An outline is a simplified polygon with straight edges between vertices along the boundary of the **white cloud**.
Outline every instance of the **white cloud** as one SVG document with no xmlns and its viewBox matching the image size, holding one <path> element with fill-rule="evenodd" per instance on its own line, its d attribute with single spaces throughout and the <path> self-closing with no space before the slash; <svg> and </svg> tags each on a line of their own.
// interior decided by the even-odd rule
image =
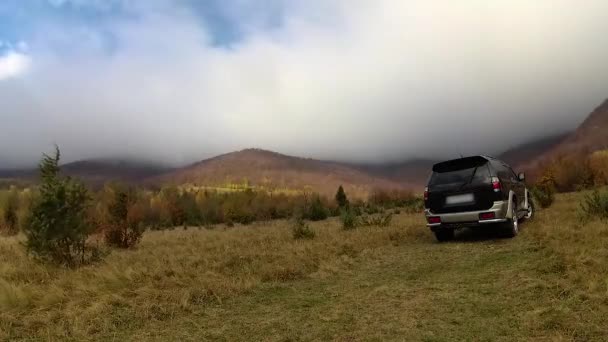
<svg viewBox="0 0 608 342">
<path fill-rule="evenodd" d="M 128 153 L 180 162 L 234 149 L 253 146 L 314 157 L 367 160 L 416 156 L 445 156 L 496 151 L 508 145 L 572 127 L 608 94 L 608 46 L 601 44 L 608 22 L 601 14 L 608 12 L 608 3 L 602 0 L 510 1 L 422 1 L 305 0 L 285 2 L 283 25 L 270 31 L 256 27 L 256 21 L 238 23 L 248 27 L 246 40 L 225 48 L 210 45 L 209 32 L 201 27 L 199 18 L 183 9 L 144 12 L 136 21 L 113 21 L 103 28 L 117 38 L 117 49 L 108 55 L 96 32 L 55 23 L 28 42 L 31 55 L 36 58 L 36 70 L 28 73 L 26 86 L 0 89 L 0 102 L 15 116 L 0 128 L 0 146 L 21 143 L 15 158 L 34 158 L 54 141 L 64 147 L 64 155 L 79 158 L 95 155 Z M 71 48 L 70 54 L 52 47 L 56 41 Z"/>
<path fill-rule="evenodd" d="M 11 78 L 16 77 L 21 75 L 27 71 L 30 65 L 30 57 L 24 54 L 14 51 L 10 51 L 3 56 L 0 56 L 0 81 Z"/>
</svg>

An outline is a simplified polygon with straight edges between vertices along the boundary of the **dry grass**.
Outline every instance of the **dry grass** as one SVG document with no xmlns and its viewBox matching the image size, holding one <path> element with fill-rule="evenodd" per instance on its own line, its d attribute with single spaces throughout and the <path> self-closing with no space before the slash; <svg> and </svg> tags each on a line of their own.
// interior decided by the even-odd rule
<svg viewBox="0 0 608 342">
<path fill-rule="evenodd" d="M 135 328 L 152 320 L 169 320 L 188 315 L 190 307 L 221 303 L 227 298 L 246 293 L 264 283 L 287 282 L 309 277 L 327 277 L 339 270 L 349 267 L 360 253 L 408 237 L 408 231 L 395 227 L 391 229 L 366 229 L 350 234 L 342 232 L 336 220 L 330 220 L 312 225 L 318 236 L 313 241 L 295 241 L 288 221 L 277 221 L 232 229 L 218 228 L 211 230 L 190 228 L 146 233 L 142 242 L 135 251 L 114 251 L 103 263 L 74 271 L 40 265 L 27 258 L 17 238 L 2 239 L 0 246 L 0 338 L 17 338 L 53 336 L 59 338 L 85 339 L 92 336 L 107 337 L 125 325 Z M 420 218 L 403 217 L 402 226 L 419 227 Z"/>
<path fill-rule="evenodd" d="M 536 221 L 523 227 L 522 234 L 512 241 L 464 233 L 455 243 L 437 244 L 424 225 L 421 215 L 400 214 L 395 216 L 389 227 L 366 227 L 344 232 L 336 219 L 309 224 L 317 236 L 311 240 L 293 240 L 289 221 L 277 221 L 244 227 L 147 232 L 136 250 L 114 251 L 103 263 L 73 271 L 36 264 L 24 255 L 18 237 L 0 239 L 0 340 L 256 340 L 275 341 L 298 340 L 416 340 L 433 341 L 456 340 L 607 340 L 608 318 L 607 266 L 608 225 L 597 222 L 578 224 L 576 208 L 580 193 L 558 196 L 555 206 L 540 212 Z"/>
<path fill-rule="evenodd" d="M 530 233 L 539 246 L 550 252 L 551 257 L 555 259 L 555 267 L 553 271 L 564 276 L 564 291 L 568 298 L 579 298 L 584 302 L 588 310 L 597 310 L 606 316 L 608 305 L 608 223 L 599 219 L 589 221 L 583 218 L 579 204 L 585 193 L 567 193 L 559 196 L 552 208 L 541 213 L 540 219 L 535 222 L 535 229 L 530 231 Z"/>
</svg>

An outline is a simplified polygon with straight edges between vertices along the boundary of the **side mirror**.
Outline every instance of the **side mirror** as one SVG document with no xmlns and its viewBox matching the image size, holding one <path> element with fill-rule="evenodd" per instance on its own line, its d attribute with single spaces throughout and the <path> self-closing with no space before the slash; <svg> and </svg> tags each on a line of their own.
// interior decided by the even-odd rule
<svg viewBox="0 0 608 342">
<path fill-rule="evenodd" d="M 521 181 L 525 181 L 525 173 L 521 172 L 523 173 L 519 173 L 518 175 L 518 179 Z"/>
</svg>

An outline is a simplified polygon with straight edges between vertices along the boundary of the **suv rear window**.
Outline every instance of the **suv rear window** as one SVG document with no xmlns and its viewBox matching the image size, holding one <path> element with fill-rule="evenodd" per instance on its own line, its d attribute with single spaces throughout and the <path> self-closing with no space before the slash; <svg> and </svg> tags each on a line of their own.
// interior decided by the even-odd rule
<svg viewBox="0 0 608 342">
<path fill-rule="evenodd" d="M 432 175 L 429 181 L 429 188 L 436 188 L 449 185 L 452 186 L 470 184 L 483 184 L 489 182 L 491 176 L 488 165 L 488 161 L 482 158 L 462 158 L 464 159 L 441 163 L 434 166 Z"/>
</svg>

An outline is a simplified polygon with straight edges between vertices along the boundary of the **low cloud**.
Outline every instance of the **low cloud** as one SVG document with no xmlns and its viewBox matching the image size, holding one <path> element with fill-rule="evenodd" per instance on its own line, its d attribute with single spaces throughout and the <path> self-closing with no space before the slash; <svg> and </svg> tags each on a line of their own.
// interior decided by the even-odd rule
<svg viewBox="0 0 608 342">
<path fill-rule="evenodd" d="M 30 58 L 25 54 L 20 53 L 15 51 L 11 51 L 0 57 L 0 81 L 19 76 L 24 74 L 27 70 L 30 64 Z"/>
<path fill-rule="evenodd" d="M 456 4 L 444 1 L 272 1 L 273 17 L 267 17 L 260 1 L 236 0 L 222 8 L 242 34 L 238 40 L 219 42 L 215 33 L 229 27 L 213 27 L 188 3 L 156 0 L 148 6 L 136 1 L 122 7 L 129 15 L 107 18 L 94 25 L 44 19 L 28 38 L 28 55 L 14 52 L 0 56 L 0 102 L 2 106 L 0 134 L 0 157 L 15 163 L 31 163 L 54 143 L 59 143 L 68 159 L 121 155 L 181 163 L 245 147 L 260 147 L 290 154 L 330 159 L 376 161 L 414 157 L 446 157 L 461 154 L 494 153 L 520 143 L 575 127 L 593 107 L 608 97 L 608 46 L 602 43 L 608 24 L 603 15 L 608 9 L 606 1 L 472 1 Z"/>
</svg>

